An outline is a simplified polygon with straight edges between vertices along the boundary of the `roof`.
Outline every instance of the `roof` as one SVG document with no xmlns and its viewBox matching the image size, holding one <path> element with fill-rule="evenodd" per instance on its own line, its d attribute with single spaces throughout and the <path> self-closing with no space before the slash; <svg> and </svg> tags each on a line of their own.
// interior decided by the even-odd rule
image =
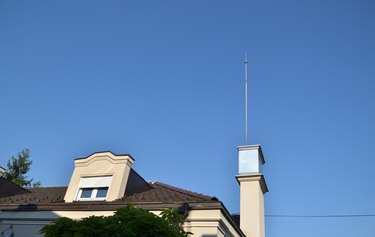
<svg viewBox="0 0 375 237">
<path fill-rule="evenodd" d="M 238 214 L 233 214 L 231 215 L 232 219 L 236 225 L 236 226 L 240 227 L 240 215 Z"/>
<path fill-rule="evenodd" d="M 94 204 L 100 204 L 103 208 L 103 204 L 147 204 L 151 203 L 158 204 L 188 203 L 207 202 L 219 202 L 217 198 L 193 192 L 175 187 L 159 182 L 152 182 L 148 184 L 152 187 L 148 190 L 123 196 L 123 198 L 110 202 L 99 201 L 95 202 L 91 201 L 82 201 L 72 202 L 82 204 L 87 203 Z M 34 210 L 38 206 L 43 206 L 45 209 L 48 205 L 52 207 L 56 204 L 64 204 L 69 207 L 71 203 L 64 203 L 64 197 L 67 187 L 46 187 L 44 188 L 30 188 L 27 193 L 9 196 L 0 198 L 0 209 L 19 209 L 23 207 L 27 209 L 27 205 L 32 205 Z"/>
<path fill-rule="evenodd" d="M 13 195 L 16 195 L 28 193 L 29 191 L 13 183 L 2 177 L 0 177 L 0 198 Z"/>
<path fill-rule="evenodd" d="M 126 195 L 122 198 L 116 201 L 119 202 L 134 203 L 151 202 L 168 203 L 174 203 L 205 202 L 218 201 L 218 199 L 214 197 L 205 195 L 199 193 L 193 192 L 172 186 L 159 182 L 153 182 L 149 183 L 152 188 L 143 192 L 137 193 L 130 195 Z"/>
<path fill-rule="evenodd" d="M 4 183 L 0 183 L 0 190 L 8 190 L 8 186 L 16 190 L 15 191 L 0 192 L 5 194 L 0 197 L 0 210 L 35 210 L 42 209 L 46 210 L 67 209 L 85 209 L 85 205 L 90 207 L 95 206 L 101 210 L 116 210 L 118 205 L 130 204 L 143 206 L 152 204 L 153 206 L 158 205 L 164 209 L 166 204 L 173 205 L 184 203 L 221 203 L 218 199 L 214 197 L 197 193 L 172 186 L 159 182 L 147 182 L 135 171 L 131 169 L 129 174 L 126 188 L 123 197 L 111 202 L 107 201 L 78 201 L 71 203 L 64 203 L 64 197 L 68 187 L 45 187 L 24 189 L 2 178 L 0 180 Z"/>
</svg>

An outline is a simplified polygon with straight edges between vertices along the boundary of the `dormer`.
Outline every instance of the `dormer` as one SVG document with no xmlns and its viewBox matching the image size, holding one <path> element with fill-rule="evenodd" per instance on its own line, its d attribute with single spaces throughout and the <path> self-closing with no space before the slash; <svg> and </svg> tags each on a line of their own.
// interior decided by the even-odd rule
<svg viewBox="0 0 375 237">
<path fill-rule="evenodd" d="M 75 167 L 67 190 L 64 198 L 65 202 L 82 201 L 113 201 L 124 196 L 125 191 L 132 165 L 134 163 L 134 159 L 129 155 L 116 155 L 110 152 L 97 152 L 87 157 L 75 159 Z"/>
</svg>

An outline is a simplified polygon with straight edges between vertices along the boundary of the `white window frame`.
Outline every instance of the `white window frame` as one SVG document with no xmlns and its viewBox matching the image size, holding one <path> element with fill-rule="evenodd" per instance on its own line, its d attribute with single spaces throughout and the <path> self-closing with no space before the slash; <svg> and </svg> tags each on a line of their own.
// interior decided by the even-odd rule
<svg viewBox="0 0 375 237">
<path fill-rule="evenodd" d="M 106 200 L 108 194 L 109 188 L 110 187 L 98 187 L 96 188 L 80 188 L 78 192 L 77 199 L 79 201 L 84 201 L 101 200 Z M 97 193 L 99 188 L 108 188 L 107 192 L 106 197 L 96 197 Z M 92 189 L 92 192 L 90 197 L 88 198 L 83 198 L 81 197 L 83 189 Z"/>
<path fill-rule="evenodd" d="M 109 192 L 111 180 L 112 180 L 112 176 L 101 176 L 97 177 L 82 177 L 79 184 L 75 201 L 105 201 L 107 198 Z M 108 188 L 107 192 L 105 197 L 96 197 L 97 193 L 100 188 Z M 92 189 L 92 192 L 90 197 L 86 198 L 82 198 L 81 196 L 84 189 Z"/>
</svg>

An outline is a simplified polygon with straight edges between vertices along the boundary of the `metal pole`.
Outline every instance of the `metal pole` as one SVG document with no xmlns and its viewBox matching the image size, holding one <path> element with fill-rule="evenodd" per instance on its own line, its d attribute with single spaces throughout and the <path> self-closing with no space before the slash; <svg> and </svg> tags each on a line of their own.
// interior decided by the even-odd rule
<svg viewBox="0 0 375 237">
<path fill-rule="evenodd" d="M 248 143 L 248 83 L 247 60 L 247 56 L 245 51 L 244 67 L 245 65 L 245 140 L 246 146 Z"/>
</svg>

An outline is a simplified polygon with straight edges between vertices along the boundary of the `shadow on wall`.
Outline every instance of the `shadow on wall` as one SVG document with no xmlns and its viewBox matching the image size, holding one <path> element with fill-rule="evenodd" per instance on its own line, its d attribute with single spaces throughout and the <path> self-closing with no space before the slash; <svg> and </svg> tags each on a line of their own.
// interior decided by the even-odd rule
<svg viewBox="0 0 375 237">
<path fill-rule="evenodd" d="M 36 204 L 29 204 L 27 205 L 21 205 L 16 209 L 19 211 L 19 215 L 15 216 L 10 212 L 4 211 L 0 213 L 0 236 L 3 237 L 40 237 L 43 236 L 39 234 L 39 230 L 45 225 L 49 224 L 53 220 L 59 218 L 60 216 L 51 211 L 37 212 L 33 211 L 38 210 Z M 34 214 L 29 216 L 28 214 Z M 33 212 L 26 212 L 31 211 Z"/>
<path fill-rule="evenodd" d="M 202 235 L 202 237 L 217 237 L 217 235 Z"/>
<path fill-rule="evenodd" d="M 43 236 L 39 234 L 39 230 L 45 225 L 38 223 L 40 224 L 25 224 L 19 223 L 21 224 L 2 224 L 0 227 L 0 236 L 3 237 L 41 237 Z"/>
</svg>

